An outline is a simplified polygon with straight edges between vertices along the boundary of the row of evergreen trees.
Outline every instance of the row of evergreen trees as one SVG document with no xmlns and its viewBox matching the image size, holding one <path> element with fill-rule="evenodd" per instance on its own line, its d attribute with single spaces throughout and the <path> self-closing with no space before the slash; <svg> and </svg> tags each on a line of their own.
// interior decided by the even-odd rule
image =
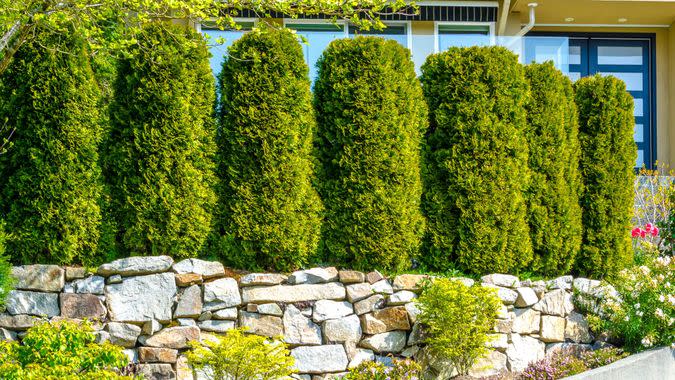
<svg viewBox="0 0 675 380">
<path fill-rule="evenodd" d="M 16 129 L 12 151 L 0 157 L 0 214 L 7 224 L 7 248 L 14 262 L 97 263 L 117 256 L 167 254 L 177 257 L 208 256 L 242 268 L 288 270 L 314 263 L 330 263 L 362 269 L 405 270 L 415 261 L 430 270 L 446 271 L 454 268 L 473 273 L 530 271 L 550 275 L 571 271 L 598 277 L 613 273 L 630 258 L 629 228 L 635 147 L 632 138 L 632 105 L 623 83 L 613 78 L 592 77 L 573 84 L 550 64 L 521 66 L 513 54 L 502 48 L 453 49 L 430 57 L 422 69 L 421 86 L 407 50 L 393 41 L 363 37 L 332 42 L 319 61 L 313 98 L 302 51 L 295 35 L 285 30 L 252 31 L 231 46 L 218 79 L 219 97 L 217 101 L 205 43 L 199 34 L 187 28 L 162 23 L 147 27 L 116 66 L 112 98 L 102 96 L 84 42 L 76 35 L 64 41 L 44 32 L 36 42 L 23 46 L 0 82 L 0 118 Z"/>
</svg>

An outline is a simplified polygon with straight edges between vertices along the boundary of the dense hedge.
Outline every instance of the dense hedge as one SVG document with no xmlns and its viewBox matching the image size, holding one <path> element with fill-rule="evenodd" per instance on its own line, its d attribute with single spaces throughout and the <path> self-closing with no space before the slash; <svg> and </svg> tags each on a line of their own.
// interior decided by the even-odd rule
<svg viewBox="0 0 675 380">
<path fill-rule="evenodd" d="M 634 123 L 632 98 L 626 90 L 624 82 L 613 77 L 596 76 L 580 79 L 575 85 L 580 129 L 579 137 L 581 149 L 580 168 L 584 183 L 584 189 L 581 200 L 583 227 L 582 249 L 576 261 L 576 271 L 581 275 L 597 277 L 612 276 L 630 262 L 632 255 L 630 236 L 631 218 L 633 214 L 633 187 L 635 178 L 634 169 L 636 158 L 636 147 L 633 137 Z"/>
<path fill-rule="evenodd" d="M 528 118 L 529 165 L 531 170 L 531 181 L 528 193 L 528 217 L 535 261 L 534 267 L 537 272 L 548 276 L 552 276 L 569 273 L 581 245 L 581 210 L 579 204 L 579 194 L 581 190 L 581 179 L 579 173 L 579 163 L 578 118 L 571 81 L 550 62 L 543 64 L 533 64 L 526 66 L 525 72 L 531 86 L 531 99 L 527 106 Z"/>
<path fill-rule="evenodd" d="M 286 30 L 267 29 L 248 33 L 231 46 L 219 78 L 221 98 L 219 113 L 221 132 L 218 138 L 219 154 L 219 175 L 222 181 L 219 212 L 219 234 L 215 248 L 228 264 L 253 269 L 291 270 L 307 264 L 309 257 L 315 253 L 320 235 L 320 200 L 311 182 L 314 174 L 312 159 L 312 141 L 315 125 L 307 66 L 304 62 L 302 49 L 295 35 Z"/>
<path fill-rule="evenodd" d="M 4 224 L 0 219 L 0 311 L 4 311 L 4 303 L 7 296 L 9 292 L 12 288 L 13 280 L 11 276 L 11 270 L 12 266 L 9 262 L 5 249 L 6 233 L 4 230 Z"/>
<path fill-rule="evenodd" d="M 430 129 L 427 135 L 425 153 L 425 190 L 423 206 L 428 218 L 428 234 L 425 244 L 424 264 L 431 269 L 447 270 L 453 265 L 464 271 L 475 273 L 497 272 L 516 273 L 527 266 L 532 259 L 532 248 L 526 216 L 526 202 L 524 196 L 529 179 L 525 105 L 529 92 L 523 69 L 516 56 L 505 48 L 485 47 L 452 48 L 445 52 L 430 56 L 422 68 L 422 82 L 430 113 Z"/>
<path fill-rule="evenodd" d="M 101 190 L 97 150 L 101 135 L 99 104 L 100 94 L 89 63 L 89 55 L 83 40 L 64 27 L 65 33 L 37 29 L 35 38 L 21 46 L 8 68 L 0 77 L 0 121 L 15 130 L 12 139 L 14 145 L 6 154 L 0 155 L 0 214 L 4 214 L 7 231 L 11 231 L 6 247 L 15 263 L 90 263 L 96 260 L 94 256 L 98 240 L 101 217 L 99 202 Z"/>
<path fill-rule="evenodd" d="M 412 256 L 417 255 L 424 230 L 424 221 L 420 209 L 421 186 L 420 169 L 420 144 L 427 125 L 427 112 L 422 92 L 408 51 L 396 42 L 374 37 L 360 37 L 331 42 L 318 63 L 318 78 L 315 85 L 315 104 L 318 125 L 317 140 L 317 154 L 321 165 L 319 189 L 326 208 L 321 247 L 323 259 L 359 269 L 370 269 L 374 268 L 400 270 L 410 266 Z"/>
<path fill-rule="evenodd" d="M 208 62 L 209 52 L 201 35 L 192 29 L 168 23 L 159 23 L 147 25 L 138 36 L 138 42 L 130 48 L 128 57 L 120 60 L 114 85 L 114 98 L 110 107 L 111 129 L 104 147 L 104 169 L 110 195 L 110 209 L 117 228 L 117 239 L 123 254 L 142 255 L 168 254 L 176 257 L 196 256 L 202 248 L 211 228 L 212 208 L 215 202 L 214 183 L 215 126 L 212 109 L 215 96 L 214 79 Z"/>
</svg>

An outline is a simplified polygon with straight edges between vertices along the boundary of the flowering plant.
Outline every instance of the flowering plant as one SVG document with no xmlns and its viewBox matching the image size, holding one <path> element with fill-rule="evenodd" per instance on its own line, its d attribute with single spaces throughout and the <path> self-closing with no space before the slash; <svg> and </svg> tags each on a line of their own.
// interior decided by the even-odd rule
<svg viewBox="0 0 675 380">
<path fill-rule="evenodd" d="M 530 364 L 520 375 L 520 379 L 545 380 L 554 380 L 574 375 L 591 369 L 610 364 L 626 356 L 626 354 L 615 348 L 606 348 L 593 351 L 586 351 L 576 354 L 574 350 L 561 350 L 536 362 Z"/>
<path fill-rule="evenodd" d="M 364 362 L 352 369 L 343 379 L 346 380 L 417 380 L 421 378 L 421 369 L 420 365 L 411 360 L 405 360 L 393 359 L 392 366 L 386 366 L 380 362 L 374 362 L 370 361 Z"/>
</svg>

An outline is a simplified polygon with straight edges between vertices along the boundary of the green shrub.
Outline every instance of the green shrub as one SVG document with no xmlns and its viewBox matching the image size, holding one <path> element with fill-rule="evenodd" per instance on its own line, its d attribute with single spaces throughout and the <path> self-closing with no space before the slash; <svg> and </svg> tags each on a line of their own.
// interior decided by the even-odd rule
<svg viewBox="0 0 675 380">
<path fill-rule="evenodd" d="M 579 173 L 579 150 L 577 113 L 571 81 L 550 62 L 543 64 L 533 64 L 526 66 L 525 73 L 531 88 L 531 101 L 527 104 L 528 120 L 527 138 L 529 145 L 529 165 L 531 172 L 531 180 L 528 193 L 528 218 L 535 262 L 533 266 L 537 272 L 549 276 L 555 276 L 569 272 L 580 248 L 582 231 L 581 224 L 581 209 L 579 205 L 579 196 L 581 189 L 581 179 Z"/>
<path fill-rule="evenodd" d="M 578 274 L 599 278 L 614 275 L 630 262 L 632 254 L 629 234 L 633 212 L 636 146 L 633 139 L 633 101 L 623 82 L 613 77 L 596 76 L 581 79 L 575 84 L 580 130 L 579 137 L 581 149 L 580 169 L 583 181 L 584 190 L 580 198 L 580 203 L 582 208 L 583 236 L 581 253 L 577 256 L 575 267 Z"/>
<path fill-rule="evenodd" d="M 320 220 L 321 203 L 312 184 L 314 170 L 312 159 L 312 142 L 315 126 L 307 68 L 297 36 L 286 30 L 265 29 L 248 33 L 231 46 L 219 78 L 221 98 L 219 113 L 221 132 L 218 139 L 219 151 L 219 175 L 222 182 L 220 193 L 218 251 L 224 255 L 224 260 L 230 265 L 252 269 L 292 270 L 305 265 L 316 250 L 320 235 Z"/>
<path fill-rule="evenodd" d="M 7 239 L 6 246 L 13 262 L 70 264 L 75 262 L 88 263 L 97 261 L 94 255 L 97 246 L 101 216 L 99 202 L 101 193 L 100 170 L 98 163 L 98 146 L 101 136 L 100 114 L 98 109 L 100 94 L 89 63 L 89 55 L 84 40 L 64 26 L 54 25 L 56 29 L 64 28 L 66 32 L 38 29 L 35 38 L 21 46 L 8 68 L 0 78 L 0 123 L 5 123 L 15 130 L 11 149 L 0 157 L 0 211 L 11 234 Z"/>
<path fill-rule="evenodd" d="M 211 113 L 215 95 L 213 78 L 208 61 L 209 54 L 203 38 L 193 29 L 168 23 L 158 22 L 146 26 L 138 36 L 138 42 L 129 48 L 129 56 L 120 60 L 114 87 L 114 98 L 110 107 L 111 129 L 105 144 L 104 168 L 110 194 L 110 208 L 118 232 L 117 240 L 125 254 L 150 255 L 167 254 L 177 257 L 193 256 L 200 252 L 211 229 L 212 209 L 215 202 L 214 185 L 215 124 Z"/>
<path fill-rule="evenodd" d="M 195 369 L 208 374 L 210 379 L 217 380 L 275 380 L 288 377 L 294 372 L 294 360 L 291 356 L 286 344 L 281 341 L 275 340 L 260 336 L 247 334 L 241 329 L 233 329 L 213 340 L 205 340 L 201 342 L 190 342 L 192 350 L 187 353 L 188 363 Z"/>
<path fill-rule="evenodd" d="M 0 341 L 0 378 L 7 380 L 40 380 L 44 379 L 91 380 L 129 380 L 132 378 L 118 375 L 120 371 L 128 362 L 127 356 L 123 352 L 123 348 L 109 343 L 96 344 L 92 328 L 88 323 L 77 324 L 72 322 L 63 321 L 51 323 L 47 322 L 40 323 L 29 329 L 22 340 L 22 344 L 11 341 Z"/>
<path fill-rule="evenodd" d="M 9 292 L 12 288 L 13 280 L 11 276 L 11 272 L 12 266 L 8 261 L 8 257 L 6 256 L 5 247 L 6 234 L 4 230 L 4 225 L 0 220 L 0 311 L 4 311 L 4 302 Z"/>
<path fill-rule="evenodd" d="M 424 230 L 424 221 L 420 209 L 421 186 L 420 171 L 420 145 L 426 126 L 426 107 L 409 51 L 394 41 L 373 37 L 361 37 L 333 41 L 318 62 L 318 78 L 315 85 L 315 105 L 318 125 L 317 140 L 317 155 L 321 164 L 319 191 L 326 208 L 321 247 L 323 259 L 363 270 L 375 268 L 393 270 L 409 268 L 413 256 L 417 255 Z"/>
<path fill-rule="evenodd" d="M 497 316 L 502 304 L 494 289 L 482 286 L 479 284 L 469 287 L 458 281 L 445 278 L 438 278 L 426 286 L 416 303 L 421 312 L 418 319 L 422 324 L 426 343 L 432 356 L 436 358 L 449 361 L 460 375 L 466 375 L 475 362 L 488 353 L 488 343 L 495 325 Z"/>
<path fill-rule="evenodd" d="M 453 266 L 464 271 L 479 274 L 495 272 L 514 273 L 526 267 L 532 261 L 532 248 L 526 216 L 526 203 L 524 195 L 529 181 L 526 114 L 524 106 L 530 95 L 522 67 L 513 53 L 502 47 L 473 47 L 469 48 L 452 48 L 445 52 L 430 56 L 422 67 L 422 82 L 430 113 L 430 129 L 426 136 L 423 207 L 428 219 L 428 232 L 425 244 L 423 263 L 430 269 L 446 271 Z"/>
<path fill-rule="evenodd" d="M 416 380 L 422 378 L 422 370 L 420 365 L 413 361 L 408 359 L 406 360 L 392 359 L 392 366 L 387 366 L 381 362 L 366 361 L 351 369 L 347 375 L 341 378 L 345 380 Z"/>
</svg>

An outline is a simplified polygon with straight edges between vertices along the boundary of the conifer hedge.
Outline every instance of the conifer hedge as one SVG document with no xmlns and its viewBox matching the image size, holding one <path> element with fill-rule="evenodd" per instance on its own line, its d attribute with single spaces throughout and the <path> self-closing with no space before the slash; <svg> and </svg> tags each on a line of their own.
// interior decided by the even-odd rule
<svg viewBox="0 0 675 380">
<path fill-rule="evenodd" d="M 579 163 L 578 118 L 571 81 L 550 62 L 542 64 L 533 64 L 526 66 L 525 72 L 531 86 L 531 99 L 527 106 L 528 118 L 529 165 L 531 170 L 531 181 L 528 193 L 528 215 L 535 262 L 534 268 L 537 272 L 547 276 L 555 276 L 570 272 L 581 243 L 581 210 L 579 203 L 581 180 L 579 173 Z"/>
<path fill-rule="evenodd" d="M 632 255 L 630 236 L 631 220 L 633 213 L 633 205 L 634 167 L 636 159 L 636 146 L 633 139 L 634 123 L 632 98 L 626 90 L 625 83 L 616 78 L 597 75 L 579 80 L 575 85 L 580 128 L 579 137 L 581 149 L 580 169 L 583 180 L 584 188 L 581 198 L 583 233 L 582 248 L 575 265 L 576 272 L 582 275 L 597 278 L 614 275 L 631 261 Z"/>
<path fill-rule="evenodd" d="M 84 40 L 61 24 L 55 29 L 64 28 L 64 34 L 44 29 L 37 29 L 35 38 L 21 46 L 8 68 L 0 77 L 0 122 L 15 130 L 12 137 L 13 145 L 8 152 L 0 156 L 0 212 L 6 223 L 6 230 L 11 232 L 6 241 L 6 248 L 14 263 L 55 263 L 59 264 L 92 263 L 96 261 L 94 255 L 99 237 L 101 182 L 97 151 L 101 136 L 99 105 L 100 94 L 89 63 L 89 56 Z"/>
<path fill-rule="evenodd" d="M 229 265 L 251 269 L 293 270 L 307 264 L 311 256 L 315 254 L 320 235 L 321 217 L 321 202 L 312 184 L 314 169 L 312 158 L 312 142 L 315 125 L 307 67 L 297 36 L 286 30 L 270 29 L 247 33 L 230 47 L 218 80 L 221 97 L 219 108 L 220 133 L 218 139 L 219 155 L 219 175 L 221 179 L 218 231 L 215 248 Z"/>
<path fill-rule="evenodd" d="M 430 269 L 446 270 L 454 267 L 468 272 L 480 274 L 490 272 L 515 273 L 525 268 L 532 261 L 532 248 L 527 220 L 525 194 L 529 180 L 526 113 L 524 107 L 528 99 L 529 91 L 523 68 L 514 54 L 502 47 L 473 47 L 469 48 L 452 48 L 445 52 L 430 56 L 422 68 L 422 82 L 430 113 L 430 129 L 426 137 L 425 158 L 425 190 L 423 206 L 428 219 L 428 233 L 422 262 Z"/>
<path fill-rule="evenodd" d="M 420 174 L 420 150 L 422 137 L 427 125 L 427 110 L 409 51 L 394 41 L 373 37 L 359 37 L 333 41 L 324 52 L 318 63 L 318 78 L 315 85 L 315 106 L 318 124 L 317 153 L 321 165 L 319 190 L 326 209 L 321 248 L 323 257 L 338 264 L 365 270 L 375 268 L 393 270 L 401 270 L 410 266 L 412 257 L 417 255 L 424 231 L 424 222 L 420 207 L 422 188 Z"/>
<path fill-rule="evenodd" d="M 178 257 L 194 256 L 200 252 L 211 229 L 212 209 L 215 202 L 214 183 L 215 125 L 213 117 L 214 79 L 208 62 L 209 54 L 205 42 L 199 33 L 189 28 L 168 23 L 157 22 L 142 29 L 136 44 L 130 47 L 129 55 L 119 61 L 114 89 L 114 98 L 110 106 L 110 132 L 105 143 L 104 168 L 110 194 L 110 209 L 117 229 L 117 241 L 123 254 L 140 255 L 153 255 L 166 254 Z"/>
</svg>

